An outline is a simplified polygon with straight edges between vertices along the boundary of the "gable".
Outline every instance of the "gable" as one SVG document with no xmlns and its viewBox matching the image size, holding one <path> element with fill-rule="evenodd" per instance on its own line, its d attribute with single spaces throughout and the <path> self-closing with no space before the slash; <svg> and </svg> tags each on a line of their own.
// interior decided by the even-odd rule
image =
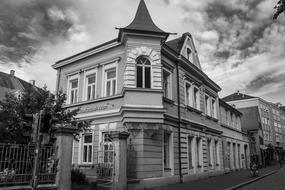
<svg viewBox="0 0 285 190">
<path fill-rule="evenodd" d="M 198 68 L 202 70 L 201 67 L 198 56 L 197 51 L 195 47 L 193 39 L 191 35 L 186 33 L 187 34 L 184 39 L 183 45 L 180 51 L 180 54 L 184 56 L 187 59 L 193 64 L 198 67 Z"/>
</svg>

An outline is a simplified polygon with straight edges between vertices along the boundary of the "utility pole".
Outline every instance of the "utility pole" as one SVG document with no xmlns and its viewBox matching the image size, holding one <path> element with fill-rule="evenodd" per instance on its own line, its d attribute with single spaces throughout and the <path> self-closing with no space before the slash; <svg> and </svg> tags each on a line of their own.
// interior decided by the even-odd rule
<svg viewBox="0 0 285 190">
<path fill-rule="evenodd" d="M 41 135 L 39 134 L 41 122 L 41 120 L 42 110 L 40 113 L 34 114 L 35 116 L 35 122 L 36 132 L 35 137 L 36 141 L 36 145 L 34 153 L 34 159 L 33 172 L 31 184 L 32 186 L 32 190 L 36 190 L 37 189 L 38 181 L 38 177 L 37 175 L 38 171 L 39 157 L 41 142 Z"/>
</svg>

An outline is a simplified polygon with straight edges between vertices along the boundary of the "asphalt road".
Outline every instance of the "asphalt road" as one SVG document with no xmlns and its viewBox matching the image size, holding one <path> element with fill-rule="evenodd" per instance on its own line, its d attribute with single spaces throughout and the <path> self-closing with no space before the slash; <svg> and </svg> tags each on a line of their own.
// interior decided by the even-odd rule
<svg viewBox="0 0 285 190">
<path fill-rule="evenodd" d="M 272 175 L 266 177 L 250 184 L 238 189 L 239 190 L 285 190 L 285 169 L 283 168 L 284 169 L 280 170 L 276 173 Z"/>
<path fill-rule="evenodd" d="M 249 170 L 240 170 L 242 171 L 233 172 L 229 173 L 229 174 L 207 178 L 194 181 L 187 182 L 180 184 L 174 184 L 166 186 L 153 188 L 148 190 L 223 190 L 237 185 L 244 182 L 254 179 L 251 175 Z M 273 166 L 265 168 L 259 170 L 261 176 L 270 172 L 278 170 L 280 168 L 279 165 L 275 165 L 277 166 Z M 285 185 L 284 183 L 284 185 L 282 190 L 285 190 Z M 284 179 L 283 177 L 284 182 L 285 183 L 285 178 L 283 175 Z M 267 190 L 271 190 L 270 187 L 269 189 L 265 189 Z M 259 190 L 258 188 L 255 190 Z"/>
</svg>

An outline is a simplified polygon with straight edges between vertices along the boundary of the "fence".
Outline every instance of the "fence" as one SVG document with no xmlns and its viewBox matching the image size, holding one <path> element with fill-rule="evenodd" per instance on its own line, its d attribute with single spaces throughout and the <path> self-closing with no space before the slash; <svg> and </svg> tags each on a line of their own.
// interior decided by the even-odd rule
<svg viewBox="0 0 285 190">
<path fill-rule="evenodd" d="M 35 146 L 33 145 L 9 144 L 0 144 L 0 187 L 6 186 L 23 185 L 29 185 L 33 177 L 34 162 Z M 38 184 L 55 184 L 56 170 L 57 164 L 55 146 L 45 146 L 40 147 L 39 154 L 39 158 L 37 174 Z"/>
</svg>

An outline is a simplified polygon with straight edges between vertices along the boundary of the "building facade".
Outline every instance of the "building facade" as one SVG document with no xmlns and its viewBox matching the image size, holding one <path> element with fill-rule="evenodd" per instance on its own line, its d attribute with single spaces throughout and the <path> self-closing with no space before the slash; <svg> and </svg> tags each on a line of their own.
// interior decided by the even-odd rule
<svg viewBox="0 0 285 190">
<path fill-rule="evenodd" d="M 166 41 L 170 34 L 160 29 L 153 23 L 144 1 L 141 0 L 134 19 L 127 27 L 119 28 L 118 38 L 57 62 L 53 66 L 57 71 L 57 90 L 62 89 L 67 95 L 66 107 L 70 109 L 81 108 L 77 117 L 81 120 L 92 120 L 90 129 L 80 135 L 80 141 L 74 141 L 73 148 L 73 164 L 80 168 L 90 179 L 96 174 L 92 166 L 98 161 L 99 151 L 112 150 L 112 145 L 108 139 L 108 132 L 113 131 L 126 131 L 130 133 L 128 140 L 129 156 L 128 154 L 128 179 L 137 179 L 137 182 L 128 185 L 130 189 L 135 188 L 140 189 L 195 179 L 212 175 L 224 173 L 224 163 L 223 144 L 224 138 L 230 138 L 229 141 L 236 143 L 235 150 L 243 152 L 244 144 L 239 129 L 230 130 L 224 137 L 220 121 L 219 101 L 218 92 L 222 89 L 202 71 L 197 52 L 191 34 L 185 33 L 180 37 L 170 41 Z M 242 155 L 238 153 L 235 169 L 243 167 Z"/>
<path fill-rule="evenodd" d="M 225 102 L 220 99 L 219 102 L 220 118 L 220 122 L 223 132 L 222 136 L 223 142 L 223 149 L 224 165 L 225 173 L 232 170 L 236 170 L 249 168 L 249 142 L 248 137 L 246 133 L 242 131 L 241 123 L 242 113 Z"/>
<path fill-rule="evenodd" d="M 262 165 L 269 165 L 274 161 L 278 160 L 279 154 L 285 149 L 284 142 L 284 126 L 282 116 L 284 113 L 278 104 L 274 104 L 266 101 L 258 97 L 251 96 L 237 92 L 230 95 L 222 99 L 231 105 L 235 106 L 239 111 L 243 113 L 242 122 L 243 130 L 248 133 L 250 140 L 251 149 L 251 153 L 252 159 L 258 160 L 258 163 Z"/>
</svg>

